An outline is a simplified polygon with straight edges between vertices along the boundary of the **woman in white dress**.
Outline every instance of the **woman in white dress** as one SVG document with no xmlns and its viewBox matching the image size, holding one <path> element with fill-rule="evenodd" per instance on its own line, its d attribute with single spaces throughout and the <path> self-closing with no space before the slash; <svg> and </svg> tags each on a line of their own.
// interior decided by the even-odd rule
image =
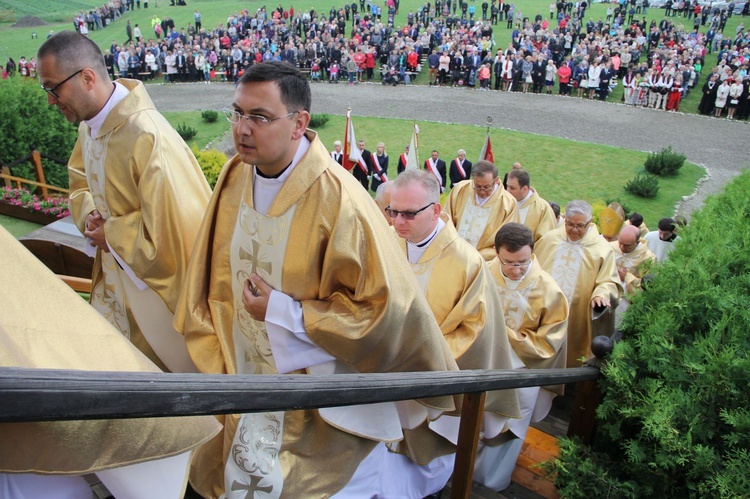
<svg viewBox="0 0 750 499">
<path fill-rule="evenodd" d="M 715 105 L 715 116 L 720 117 L 722 112 L 724 108 L 727 104 L 727 100 L 730 92 L 730 86 L 727 80 L 724 80 L 718 88 L 716 96 Z"/>
<path fill-rule="evenodd" d="M 598 89 L 600 81 L 600 76 L 602 69 L 602 63 L 597 63 L 591 65 L 588 70 L 588 93 L 589 99 L 593 99 L 596 91 Z"/>
<path fill-rule="evenodd" d="M 739 104 L 741 96 L 743 92 L 743 84 L 742 86 L 743 78 L 739 75 L 736 80 L 730 85 L 729 92 L 727 107 L 727 119 L 733 119 L 735 111 Z"/>
</svg>

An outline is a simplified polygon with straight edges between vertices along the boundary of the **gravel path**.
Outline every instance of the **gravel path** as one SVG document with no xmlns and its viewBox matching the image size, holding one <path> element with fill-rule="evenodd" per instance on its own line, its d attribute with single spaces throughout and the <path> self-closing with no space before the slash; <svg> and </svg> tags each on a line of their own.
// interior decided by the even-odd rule
<svg viewBox="0 0 750 499">
<path fill-rule="evenodd" d="M 692 212 L 701 206 L 705 197 L 721 190 L 726 183 L 750 165 L 746 144 L 750 135 L 750 123 L 639 108 L 610 103 L 555 96 L 480 91 L 442 87 L 402 86 L 395 88 L 378 84 L 348 85 L 312 84 L 314 113 L 344 114 L 348 106 L 353 107 L 357 116 L 412 119 L 483 126 L 488 115 L 493 117 L 493 127 L 645 151 L 657 151 L 669 145 L 687 156 L 688 160 L 707 169 L 707 176 L 701 181 L 695 194 L 685 199 L 678 208 L 678 214 L 689 217 Z M 213 84 L 209 86 L 197 84 L 149 85 L 148 91 L 160 111 L 185 111 L 197 109 L 220 109 L 231 102 L 234 88 L 231 84 Z"/>
</svg>

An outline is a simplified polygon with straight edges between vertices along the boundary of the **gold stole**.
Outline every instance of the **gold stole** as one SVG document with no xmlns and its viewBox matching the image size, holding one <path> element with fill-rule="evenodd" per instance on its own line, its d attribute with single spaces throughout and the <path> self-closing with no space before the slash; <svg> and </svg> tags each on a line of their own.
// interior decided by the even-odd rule
<svg viewBox="0 0 750 499">
<path fill-rule="evenodd" d="M 533 288 L 533 284 L 521 288 L 522 281 L 517 288 L 512 289 L 504 283 L 496 285 L 504 313 L 506 327 L 516 331 L 522 326 L 528 304 L 528 298 Z M 502 275 L 500 279 L 505 279 Z"/>
<path fill-rule="evenodd" d="M 273 289 L 282 289 L 282 268 L 289 238 L 289 231 L 296 204 L 280 217 L 273 218 L 263 215 L 245 203 L 243 195 L 230 250 L 231 275 L 235 315 L 233 323 L 233 336 L 238 374 L 278 374 L 268 337 L 265 322 L 255 321 L 245 309 L 241 299 L 246 280 L 254 273 L 258 273 Z M 256 492 L 264 492 L 269 497 L 279 497 L 282 491 L 284 478 L 279 456 L 282 444 L 284 411 L 241 414 L 238 422 L 225 468 L 225 491 L 241 491 L 249 496 Z"/>
<path fill-rule="evenodd" d="M 493 207 L 492 203 L 488 201 L 484 206 L 479 206 L 474 203 L 473 193 L 469 193 L 467 201 L 460 220 L 457 226 L 459 236 L 468 242 L 474 247 L 478 249 L 478 244 L 482 236 L 489 221 Z"/>
<path fill-rule="evenodd" d="M 124 281 L 131 279 L 120 267 L 111 252 L 97 251 L 97 257 L 101 265 L 101 278 L 91 292 L 91 305 L 152 361 L 165 371 L 169 370 L 144 336 L 131 310 Z M 95 206 L 104 220 L 108 219 L 111 215 L 105 196 L 105 187 L 106 183 L 105 166 L 109 135 L 101 139 L 86 138 L 84 146 L 87 152 L 85 157 L 91 161 L 86 167 L 87 182 Z M 152 290 L 148 288 L 142 292 L 153 294 L 149 301 L 157 304 L 163 300 Z M 154 314 L 160 314 L 164 310 L 159 310 Z"/>
<path fill-rule="evenodd" d="M 560 287 L 568 302 L 572 307 L 576 286 L 582 263 L 584 252 L 580 242 L 574 243 L 568 241 L 564 241 L 558 245 L 550 274 Z"/>
</svg>

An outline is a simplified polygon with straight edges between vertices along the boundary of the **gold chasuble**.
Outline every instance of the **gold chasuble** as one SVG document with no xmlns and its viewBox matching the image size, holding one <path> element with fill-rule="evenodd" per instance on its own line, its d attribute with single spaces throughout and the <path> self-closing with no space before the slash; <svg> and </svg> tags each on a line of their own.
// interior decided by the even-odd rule
<svg viewBox="0 0 750 499">
<path fill-rule="evenodd" d="M 0 321 L 0 367 L 19 367 L 37 369 L 62 369 L 90 371 L 160 372 L 158 368 L 122 336 L 115 328 L 87 304 L 4 229 L 0 226 L 0 244 L 4 250 L 0 262 L 0 301 L 3 305 Z M 179 455 L 207 441 L 221 429 L 213 417 L 168 417 L 160 418 L 13 423 L 0 423 L 0 472 L 75 475 L 87 474 Z M 185 469 L 179 478 L 184 492 Z"/>
<path fill-rule="evenodd" d="M 631 296 L 639 290 L 644 272 L 648 267 L 647 262 L 654 263 L 656 259 L 654 254 L 650 250 L 645 240 L 640 239 L 635 249 L 629 253 L 623 253 L 620 248 L 618 240 L 610 243 L 615 253 L 616 264 L 618 269 L 626 269 L 627 271 L 625 278 L 621 283 L 625 290 L 626 296 Z"/>
<path fill-rule="evenodd" d="M 518 204 L 520 222 L 530 228 L 533 233 L 534 241 L 538 241 L 547 232 L 556 228 L 557 222 L 553 210 L 547 201 L 540 197 L 538 193 L 532 187 L 531 192 L 531 196 Z"/>
<path fill-rule="evenodd" d="M 506 327 L 511 345 L 518 356 L 528 369 L 565 368 L 566 361 L 568 320 L 569 311 L 568 302 L 558 285 L 550 275 L 541 268 L 536 258 L 532 254 L 532 264 L 525 276 L 518 282 L 516 287 L 511 287 L 515 282 L 508 283 L 503 275 L 499 259 L 495 258 L 488 265 L 495 282 L 504 313 Z M 546 387 L 562 396 L 562 386 Z"/>
<path fill-rule="evenodd" d="M 446 214 L 442 212 L 441 217 L 446 224 L 433 239 L 417 263 L 411 265 L 420 286 L 460 369 L 513 369 L 511 358 L 511 348 L 502 318 L 502 309 L 491 277 L 482 258 L 476 250 L 460 237 Z M 516 390 L 488 391 L 484 410 L 507 418 L 520 418 L 520 410 Z M 410 452 L 418 456 L 417 464 L 427 464 L 434 456 L 418 455 L 419 448 L 431 437 L 423 432 L 406 432 L 405 444 Z M 398 239 L 404 253 L 407 257 L 407 239 Z M 404 452 L 402 444 L 398 452 Z"/>
<path fill-rule="evenodd" d="M 353 177 L 333 160 L 313 131 L 306 132 L 311 146 L 292 170 L 265 215 L 255 210 L 253 200 L 254 169 L 235 156 L 224 166 L 198 236 L 188 278 L 175 315 L 175 327 L 184 332 L 190 353 L 201 373 L 277 373 L 265 323 L 254 320 L 243 307 L 241 292 L 244 281 L 255 272 L 273 287 L 301 304 L 306 335 L 313 343 L 335 357 L 343 370 L 363 373 L 450 370 L 458 369 L 431 313 L 378 208 Z M 226 491 L 265 492 L 270 497 L 329 497 L 344 487 L 378 441 L 328 424 L 318 409 L 274 413 L 225 416 L 225 433 L 197 451 L 190 483 L 205 497 L 217 497 Z M 423 405 L 442 411 L 453 411 L 456 405 L 451 397 L 422 400 Z"/>
<path fill-rule="evenodd" d="M 429 244 L 428 248 L 416 264 L 411 264 L 421 288 L 460 369 L 512 369 L 508 337 L 504 323 L 496 320 L 502 316 L 502 309 L 494 287 L 494 283 L 477 251 L 461 238 L 445 213 L 440 216 L 447 223 Z M 513 390 L 487 392 L 486 410 L 512 418 L 519 418 L 517 398 Z M 399 243 L 406 256 L 407 241 L 400 238 Z"/>
<path fill-rule="evenodd" d="M 599 233 L 595 225 L 591 223 L 588 230 L 580 241 L 570 242 L 564 226 L 549 232 L 539 240 L 534 249 L 534 253 L 542 268 L 551 275 L 558 284 L 570 306 L 570 312 L 568 324 L 567 358 L 566 367 L 576 367 L 581 366 L 580 357 L 591 357 L 592 323 L 592 310 L 591 302 L 596 296 L 610 299 L 612 311 L 617 306 L 621 293 L 621 287 L 615 264 L 615 255 L 610 245 Z"/>
<path fill-rule="evenodd" d="M 475 247 L 487 262 L 495 258 L 494 239 L 497 232 L 505 223 L 519 222 L 516 199 L 505 190 L 501 184 L 484 204 L 480 206 L 477 202 L 472 179 L 457 183 L 452 189 L 446 202 L 445 210 L 458 232 L 458 235 Z"/>
<path fill-rule="evenodd" d="M 69 162 L 71 212 L 78 228 L 83 234 L 88 214 L 97 209 L 106 221 L 104 227 L 107 244 L 123 261 L 117 262 L 112 252 L 97 251 L 92 278 L 91 304 L 153 361 L 163 368 L 189 371 L 192 366 L 185 367 L 181 359 L 171 363 L 166 357 L 179 347 L 184 351 L 179 334 L 171 329 L 172 316 L 184 279 L 193 244 L 211 192 L 199 164 L 180 136 L 156 110 L 142 83 L 132 80 L 117 80 L 129 90 L 126 97 L 111 109 L 97 136 L 92 138 L 88 124 L 80 123 L 78 139 Z M 149 336 L 144 329 L 155 325 L 157 330 Z M 166 339 L 167 343 L 160 347 L 153 342 Z"/>
</svg>

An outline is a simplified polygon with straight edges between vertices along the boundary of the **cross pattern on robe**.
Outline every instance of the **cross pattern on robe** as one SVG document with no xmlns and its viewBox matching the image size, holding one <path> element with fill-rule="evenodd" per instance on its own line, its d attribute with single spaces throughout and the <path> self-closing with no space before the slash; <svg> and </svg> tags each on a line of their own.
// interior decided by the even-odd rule
<svg viewBox="0 0 750 499">
<path fill-rule="evenodd" d="M 576 263 L 576 256 L 573 250 L 569 250 L 564 252 L 561 256 L 561 263 L 562 263 L 566 266 Z"/>
<path fill-rule="evenodd" d="M 244 484 L 237 481 L 233 481 L 231 488 L 232 491 L 246 491 L 245 499 L 254 499 L 255 492 L 262 492 L 270 494 L 273 489 L 273 485 L 260 486 L 260 481 L 264 479 L 261 477 L 250 475 L 250 484 Z"/>
<path fill-rule="evenodd" d="M 266 273 L 270 275 L 272 271 L 272 263 L 269 261 L 262 261 L 259 256 L 259 242 L 256 240 L 252 240 L 252 248 L 250 253 L 243 248 L 240 248 L 240 259 L 248 261 L 251 263 L 250 273 L 257 273 L 258 269 L 265 271 Z M 253 292 L 257 292 L 254 285 L 253 287 Z"/>
</svg>

